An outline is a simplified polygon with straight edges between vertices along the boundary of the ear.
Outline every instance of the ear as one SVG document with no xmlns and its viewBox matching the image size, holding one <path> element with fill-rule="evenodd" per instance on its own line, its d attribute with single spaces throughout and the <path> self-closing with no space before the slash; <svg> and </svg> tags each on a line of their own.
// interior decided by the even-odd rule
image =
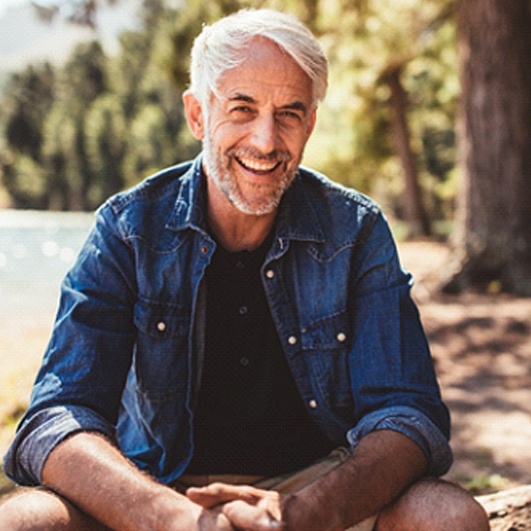
<svg viewBox="0 0 531 531">
<path fill-rule="evenodd" d="M 199 101 L 190 91 L 186 91 L 183 95 L 184 110 L 189 127 L 194 137 L 198 140 L 202 140 L 204 137 L 204 120 L 201 103 Z"/>
<path fill-rule="evenodd" d="M 317 108 L 314 108 L 312 112 L 310 118 L 307 132 L 306 137 L 306 141 L 308 140 L 312 133 L 315 127 L 317 118 Z"/>
</svg>

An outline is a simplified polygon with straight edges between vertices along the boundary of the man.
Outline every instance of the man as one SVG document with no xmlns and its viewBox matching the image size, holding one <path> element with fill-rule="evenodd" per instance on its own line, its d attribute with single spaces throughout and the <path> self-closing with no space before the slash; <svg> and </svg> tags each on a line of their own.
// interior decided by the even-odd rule
<svg viewBox="0 0 531 531">
<path fill-rule="evenodd" d="M 306 29 L 290 17 L 266 10 L 240 12 L 204 29 L 192 51 L 191 86 L 184 96 L 186 115 L 193 135 L 203 142 L 204 152 L 196 161 L 171 168 L 107 202 L 98 212 L 94 229 L 64 283 L 56 325 L 25 416 L 4 462 L 7 473 L 21 484 L 45 486 L 26 490 L 9 500 L 0 511 L 1 529 L 265 530 L 282 528 L 288 530 L 389 529 L 489 529 L 485 514 L 473 498 L 455 486 L 427 477 L 443 474 L 450 465 L 448 413 L 441 401 L 426 342 L 409 294 L 409 277 L 400 269 L 390 233 L 379 209 L 368 199 L 298 165 L 315 123 L 317 106 L 326 90 L 327 64 L 320 47 Z"/>
</svg>

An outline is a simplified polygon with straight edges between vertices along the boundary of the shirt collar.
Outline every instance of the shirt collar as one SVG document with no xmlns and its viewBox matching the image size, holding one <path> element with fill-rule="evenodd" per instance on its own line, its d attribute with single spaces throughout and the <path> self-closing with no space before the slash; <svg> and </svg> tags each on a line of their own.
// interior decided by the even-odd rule
<svg viewBox="0 0 531 531">
<path fill-rule="evenodd" d="M 166 225 L 168 229 L 177 231 L 189 228 L 194 228 L 202 231 L 206 231 L 206 187 L 202 175 L 202 154 L 201 154 L 193 160 L 191 165 L 187 171 L 179 178 L 181 182 L 176 200 L 169 219 Z"/>
<path fill-rule="evenodd" d="M 289 240 L 295 240 L 319 242 L 323 242 L 325 239 L 319 215 L 319 205 L 310 192 L 304 180 L 308 178 L 307 171 L 299 169 L 295 178 L 290 187 L 286 192 L 279 207 L 279 211 L 277 221 L 277 236 L 280 238 L 285 238 Z"/>
</svg>

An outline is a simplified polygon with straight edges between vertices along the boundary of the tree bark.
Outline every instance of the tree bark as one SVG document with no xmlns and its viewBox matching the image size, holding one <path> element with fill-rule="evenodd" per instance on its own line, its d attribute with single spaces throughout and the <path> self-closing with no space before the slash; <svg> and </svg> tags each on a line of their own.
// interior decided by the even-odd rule
<svg viewBox="0 0 531 531">
<path fill-rule="evenodd" d="M 460 60 L 460 76 L 462 88 L 459 135 L 460 163 L 462 171 L 462 185 L 458 198 L 455 236 L 453 241 L 455 261 L 452 270 L 452 275 L 444 287 L 446 291 L 455 292 L 470 288 L 488 289 L 492 287 L 522 295 L 531 295 L 531 42 L 531 9 L 529 0 L 460 0 L 458 15 L 458 44 Z"/>
<path fill-rule="evenodd" d="M 407 94 L 400 80 L 401 67 L 395 67 L 388 70 L 383 77 L 390 90 L 390 97 L 391 117 L 395 140 L 396 149 L 399 156 L 404 173 L 405 185 L 403 200 L 404 216 L 409 228 L 410 236 L 430 235 L 430 224 L 423 204 L 421 188 L 419 183 L 416 157 L 411 147 L 410 132 L 407 117 Z"/>
</svg>

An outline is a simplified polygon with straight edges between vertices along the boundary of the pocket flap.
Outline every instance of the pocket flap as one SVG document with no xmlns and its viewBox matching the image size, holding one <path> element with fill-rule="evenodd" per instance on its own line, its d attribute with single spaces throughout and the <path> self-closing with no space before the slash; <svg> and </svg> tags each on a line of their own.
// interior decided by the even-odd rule
<svg viewBox="0 0 531 531">
<path fill-rule="evenodd" d="M 350 326 L 349 328 L 346 312 L 340 312 L 314 322 L 302 329 L 301 339 L 303 349 L 311 350 L 318 349 L 331 349 L 344 347 L 349 340 Z"/>
<path fill-rule="evenodd" d="M 172 337 L 182 334 L 187 334 L 190 321 L 190 317 L 183 307 L 170 303 L 160 303 L 144 300 L 140 300 L 135 304 L 134 313 L 134 323 L 138 330 L 153 337 L 163 338 L 168 337 Z"/>
</svg>

